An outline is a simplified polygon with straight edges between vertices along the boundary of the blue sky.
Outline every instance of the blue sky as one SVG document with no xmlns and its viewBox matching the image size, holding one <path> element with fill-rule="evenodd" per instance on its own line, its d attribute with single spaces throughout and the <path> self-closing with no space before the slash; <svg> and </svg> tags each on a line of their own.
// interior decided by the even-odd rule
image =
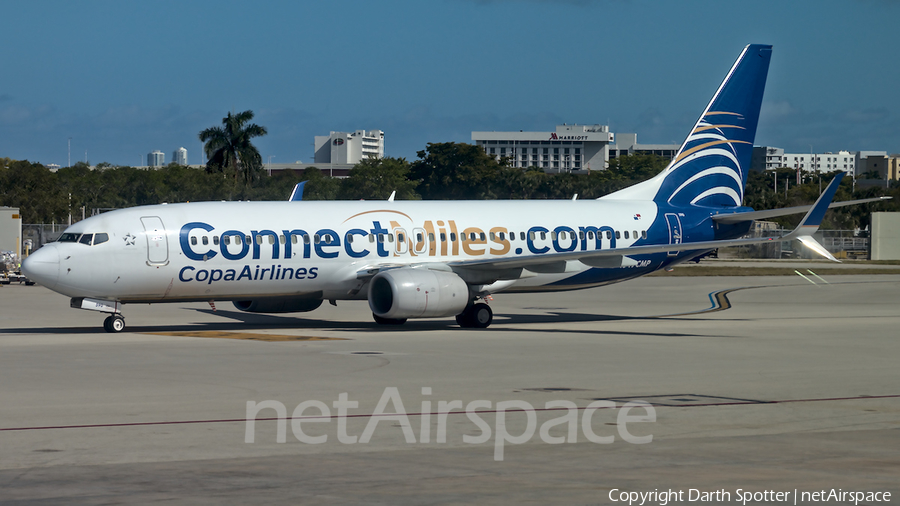
<svg viewBox="0 0 900 506">
<path fill-rule="evenodd" d="M 220 123 L 227 111 L 252 109 L 269 134 L 255 143 L 263 156 L 275 163 L 312 162 L 314 137 L 333 130 L 380 129 L 386 131 L 386 155 L 412 158 L 430 142 L 470 141 L 472 130 L 550 131 L 559 123 L 610 124 L 612 132 L 636 132 L 643 143 L 680 143 L 744 45 L 762 42 L 775 45 L 756 143 L 783 147 L 790 152 L 853 150 L 900 151 L 900 33 L 896 30 L 900 2 L 892 0 L 810 1 L 489 0 L 300 2 L 296 1 L 49 1 L 9 2 L 3 9 L 0 92 L 0 156 L 67 165 L 67 139 L 72 138 L 72 160 L 134 165 L 146 163 L 146 153 L 156 149 L 164 151 L 168 162 L 177 147 L 188 148 L 190 163 L 200 163 L 198 131 Z"/>
</svg>

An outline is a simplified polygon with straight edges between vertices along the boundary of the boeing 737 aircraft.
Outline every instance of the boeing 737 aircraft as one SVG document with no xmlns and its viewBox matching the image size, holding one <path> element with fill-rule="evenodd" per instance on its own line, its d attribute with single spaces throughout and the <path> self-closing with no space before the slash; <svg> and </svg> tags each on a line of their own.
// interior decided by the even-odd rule
<svg viewBox="0 0 900 506">
<path fill-rule="evenodd" d="M 485 299 L 493 293 L 569 290 L 600 286 L 635 278 L 705 254 L 715 248 L 797 238 L 826 257 L 834 258 L 812 238 L 844 174 L 835 178 L 814 206 L 760 212 L 741 206 L 772 48 L 766 44 L 745 47 L 667 168 L 652 179 L 595 200 L 533 201 L 301 201 L 296 196 L 287 202 L 210 202 L 154 205 L 114 211 L 86 219 L 69 227 L 57 242 L 46 245 L 27 258 L 22 267 L 28 278 L 71 298 L 71 307 L 108 313 L 104 326 L 111 333 L 124 329 L 123 304 L 229 300 L 241 311 L 265 313 L 301 312 L 315 310 L 325 300 L 367 300 L 377 323 L 402 324 L 409 318 L 454 317 L 461 327 L 488 327 L 493 314 Z M 753 220 L 808 211 L 800 226 L 785 238 L 743 239 Z"/>
</svg>

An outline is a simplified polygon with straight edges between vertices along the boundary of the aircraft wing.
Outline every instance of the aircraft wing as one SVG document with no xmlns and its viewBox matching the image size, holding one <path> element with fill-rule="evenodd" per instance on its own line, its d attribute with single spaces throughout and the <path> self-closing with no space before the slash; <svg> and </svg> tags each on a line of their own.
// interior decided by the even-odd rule
<svg viewBox="0 0 900 506">
<path fill-rule="evenodd" d="M 786 236 L 780 237 L 754 238 L 655 245 L 637 246 L 589 251 L 577 251 L 537 255 L 520 258 L 512 257 L 455 261 L 448 264 L 452 268 L 493 269 L 511 269 L 550 264 L 566 260 L 579 260 L 589 265 L 602 265 L 602 258 L 638 255 L 645 254 L 678 251 L 709 250 L 725 247 L 749 245 L 797 239 L 818 253 L 834 261 L 838 262 L 825 248 L 818 244 L 812 236 L 817 231 L 844 174 L 840 173 L 829 185 L 816 202 L 810 208 L 798 227 Z"/>
<path fill-rule="evenodd" d="M 712 219 L 719 223 L 730 224 L 754 220 L 761 220 L 776 217 L 803 213 L 809 211 L 814 205 L 797 206 L 785 208 L 766 210 L 742 212 L 725 214 L 713 215 Z M 892 199 L 888 196 L 879 197 L 831 203 L 828 208 L 835 208 L 873 202 L 879 202 Z"/>
</svg>

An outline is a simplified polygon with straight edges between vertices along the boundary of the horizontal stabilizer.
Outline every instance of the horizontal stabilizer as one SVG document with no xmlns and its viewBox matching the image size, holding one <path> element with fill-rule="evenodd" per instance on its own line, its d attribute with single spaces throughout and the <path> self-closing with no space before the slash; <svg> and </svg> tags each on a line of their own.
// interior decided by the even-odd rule
<svg viewBox="0 0 900 506">
<path fill-rule="evenodd" d="M 814 205 L 803 205 L 791 207 L 776 209 L 713 215 L 712 219 L 719 223 L 728 224 L 737 223 L 754 220 L 762 220 L 777 217 L 803 213 L 809 211 Z M 889 196 L 838 202 L 830 204 L 828 208 L 835 208 L 866 203 L 887 201 L 893 198 Z"/>
</svg>

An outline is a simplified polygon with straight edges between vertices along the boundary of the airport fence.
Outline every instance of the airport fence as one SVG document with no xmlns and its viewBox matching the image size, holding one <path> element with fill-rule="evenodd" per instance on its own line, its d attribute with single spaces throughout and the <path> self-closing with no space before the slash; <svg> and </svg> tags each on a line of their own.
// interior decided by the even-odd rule
<svg viewBox="0 0 900 506">
<path fill-rule="evenodd" d="M 870 238 L 866 237 L 860 237 L 858 231 L 848 230 L 819 230 L 813 237 L 838 259 L 869 259 Z M 778 259 L 785 258 L 818 258 L 817 254 L 802 246 L 799 241 L 773 241 L 769 243 L 729 248 L 733 255 L 742 258 Z M 759 238 L 770 237 L 781 237 L 788 234 L 793 230 L 780 228 L 771 228 L 752 231 L 747 237 Z"/>
</svg>

